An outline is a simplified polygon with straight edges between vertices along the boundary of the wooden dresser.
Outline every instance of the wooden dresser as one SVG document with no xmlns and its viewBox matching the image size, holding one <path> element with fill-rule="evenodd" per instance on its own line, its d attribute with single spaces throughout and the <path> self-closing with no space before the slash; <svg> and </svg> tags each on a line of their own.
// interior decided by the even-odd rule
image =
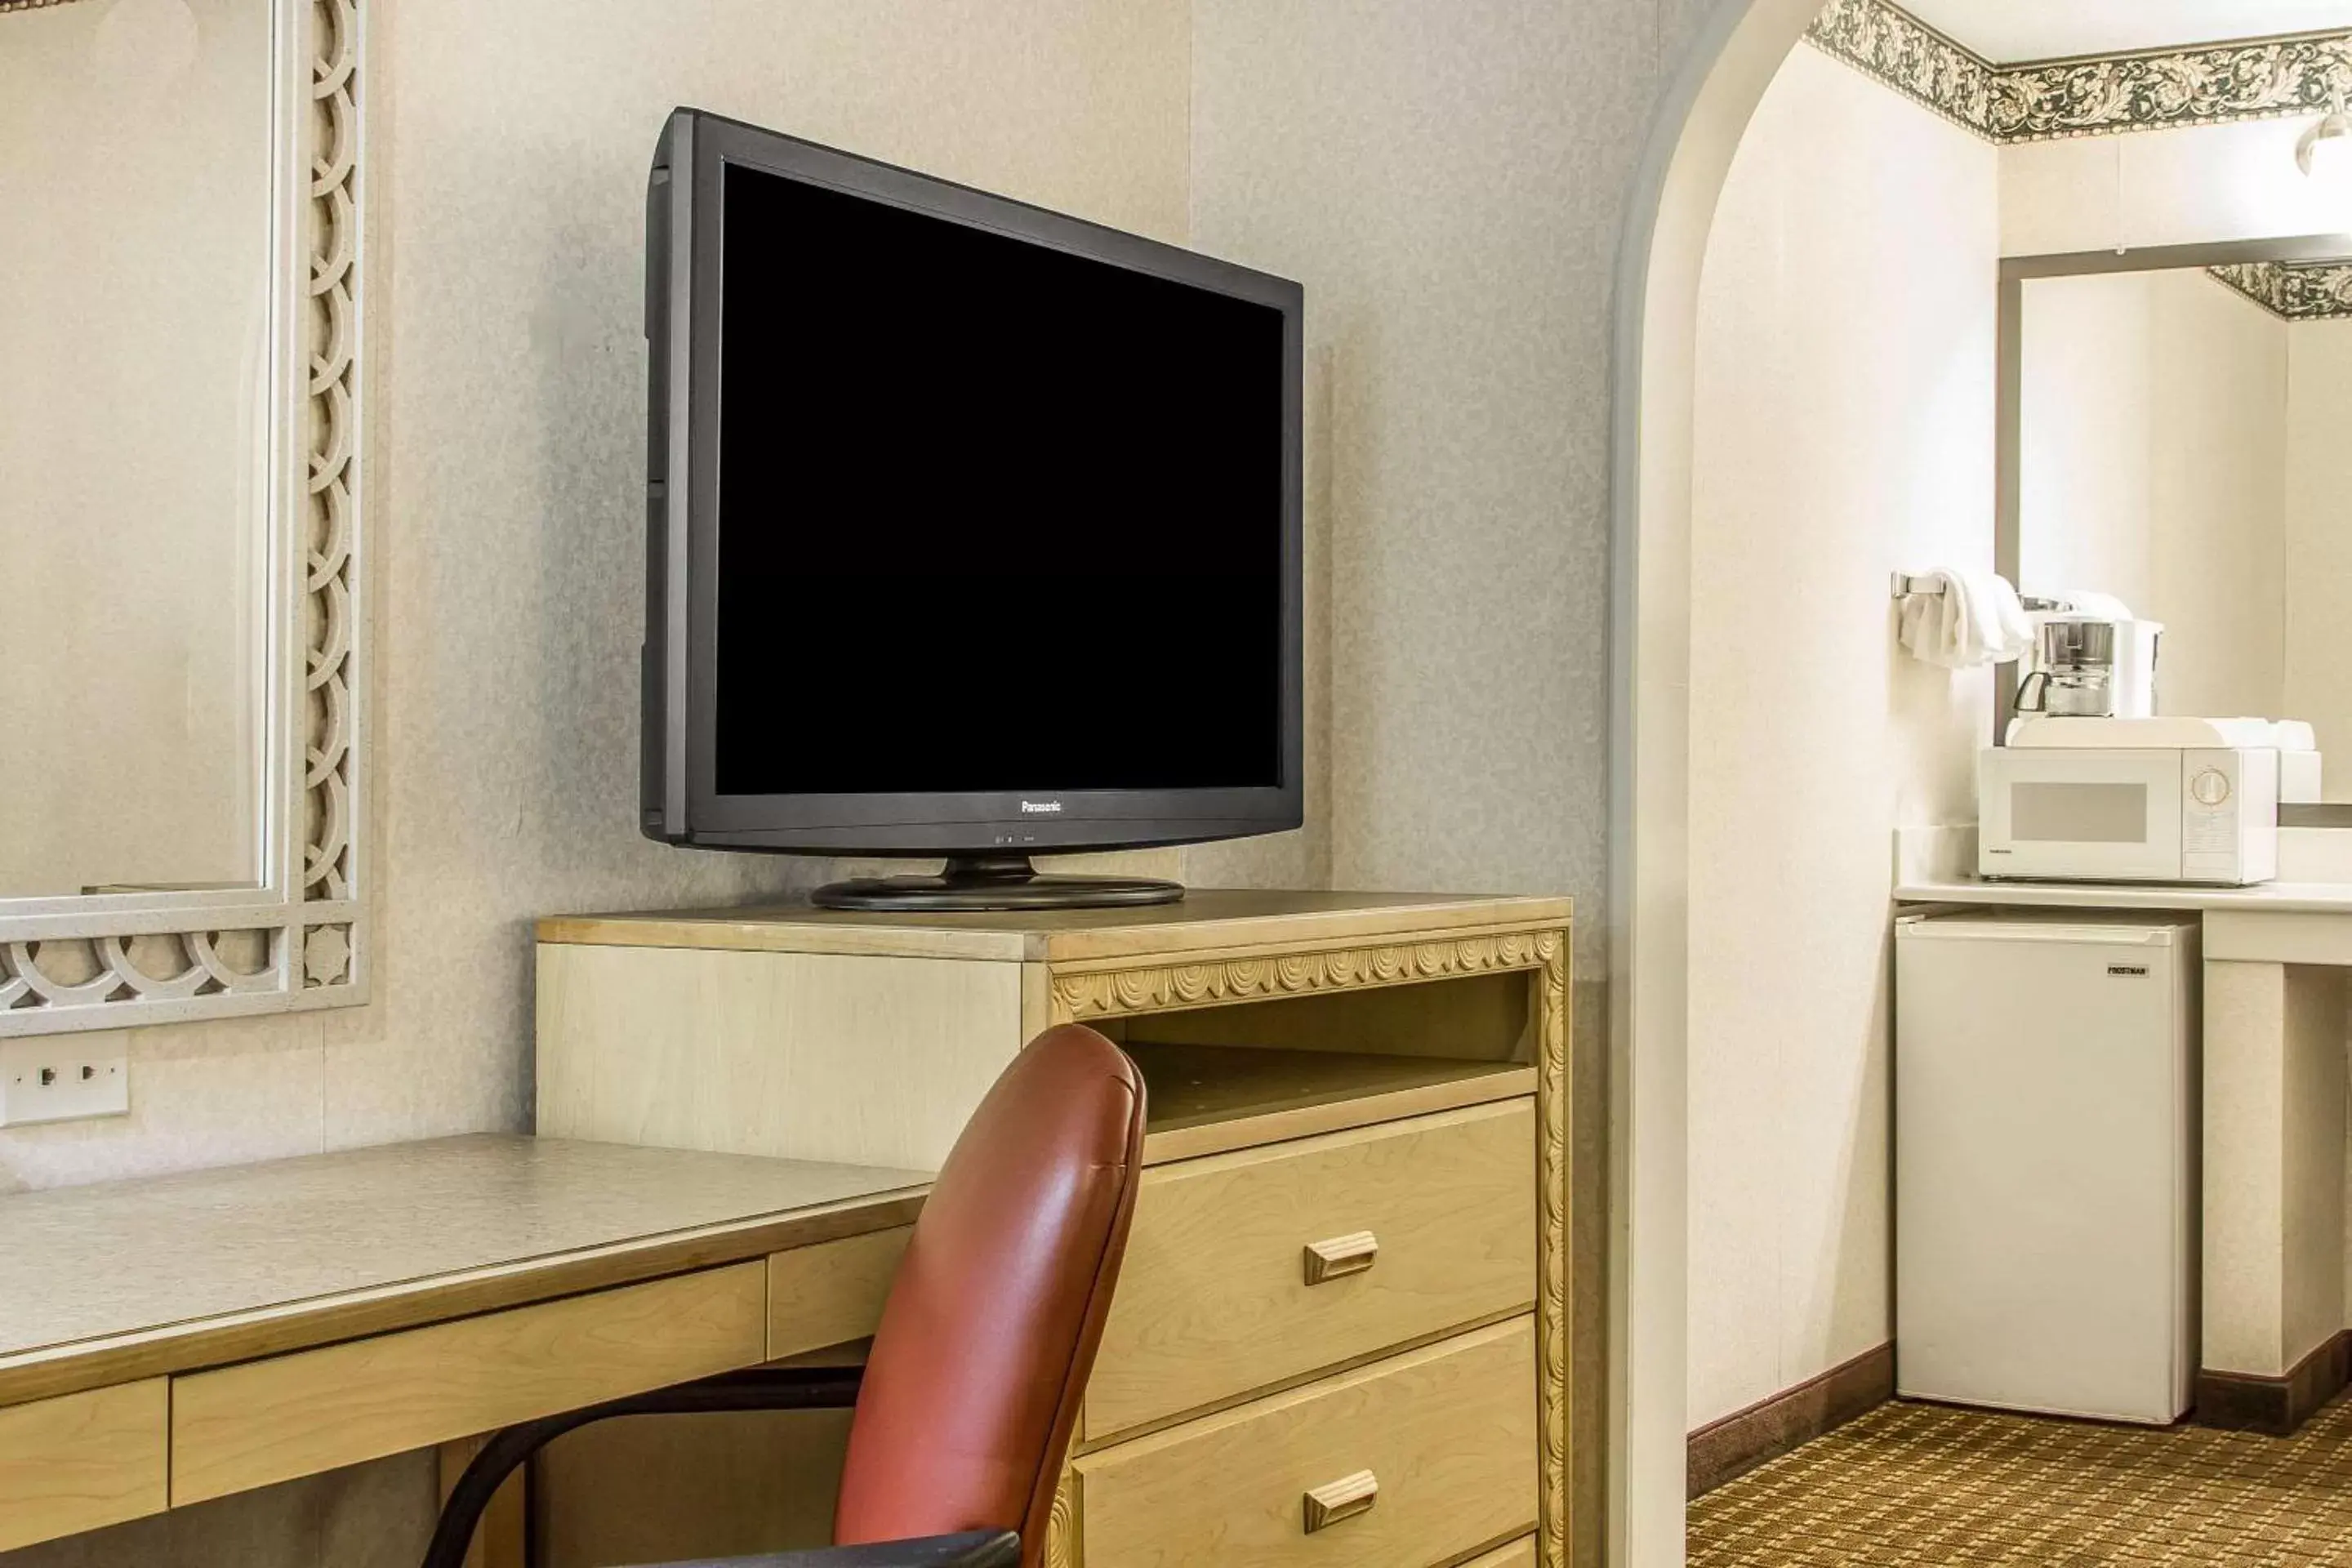
<svg viewBox="0 0 2352 1568">
<path fill-rule="evenodd" d="M 936 1169 L 977 1099 L 1025 1039 L 1054 1022 L 1082 1021 L 1118 1039 L 1142 1066 L 1150 1099 L 1146 1174 L 1132 1242 L 1057 1508 L 1046 1560 L 1059 1568 L 1564 1567 L 1568 1537 L 1568 903 L 1552 899 L 1199 891 L 1164 910 L 944 917 L 880 916 L 788 909 L 551 919 L 539 929 L 539 1130 L 543 1135 Z"/>
</svg>

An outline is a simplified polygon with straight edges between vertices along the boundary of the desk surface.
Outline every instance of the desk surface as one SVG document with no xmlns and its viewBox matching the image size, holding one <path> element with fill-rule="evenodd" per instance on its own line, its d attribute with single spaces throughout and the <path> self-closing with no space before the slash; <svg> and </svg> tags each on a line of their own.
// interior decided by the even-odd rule
<svg viewBox="0 0 2352 1568">
<path fill-rule="evenodd" d="M 483 1135 L 366 1149 L 142 1180 L 0 1197 L 0 1405 L 116 1382 L 261 1355 L 751 1257 L 904 1224 L 919 1210 L 926 1175 L 913 1172 L 499 1135 Z"/>
<path fill-rule="evenodd" d="M 2276 881 L 2242 889 L 2148 883 L 2123 884 L 1990 881 L 1977 879 L 1927 879 L 1896 886 L 1894 899 L 1906 903 L 1959 903 L 2019 907 L 2203 911 L 2215 910 L 2280 913 L 2352 913 L 2352 883 Z"/>
</svg>

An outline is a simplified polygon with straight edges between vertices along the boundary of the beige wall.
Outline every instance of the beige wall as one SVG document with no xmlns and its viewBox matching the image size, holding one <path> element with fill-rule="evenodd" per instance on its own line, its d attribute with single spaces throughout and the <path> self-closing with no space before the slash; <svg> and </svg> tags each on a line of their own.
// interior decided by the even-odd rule
<svg viewBox="0 0 2352 1568">
<path fill-rule="evenodd" d="M 2198 269 L 2030 280 L 2024 287 L 2021 368 L 2021 589 L 2036 595 L 2084 587 L 2118 595 L 2138 614 L 2166 623 L 2158 688 L 2161 710 L 2179 714 L 2294 716 L 2284 701 L 2289 341 L 2300 331 Z"/>
<path fill-rule="evenodd" d="M 1991 564 L 1998 159 L 1995 149 L 1810 48 L 1799 47 L 1775 80 L 1740 148 L 1709 241 L 1702 289 L 1692 535 L 1688 1142 L 1689 1422 L 1694 1427 L 1785 1389 L 1889 1339 L 1887 901 L 1893 828 L 1973 819 L 1973 751 L 1990 728 L 1990 672 L 1944 673 L 1898 654 L 1891 632 L 1885 581 L 1897 567 Z"/>
<path fill-rule="evenodd" d="M 2023 368 L 2021 578 L 2029 592 L 2083 585 L 2108 589 L 2168 626 L 2159 696 L 2168 712 L 2283 716 L 2314 722 L 2324 752 L 2352 755 L 2352 531 L 2343 527 L 2344 497 L 2352 493 L 2352 455 L 2343 436 L 2352 416 L 2352 321 L 2284 322 L 2196 270 L 2033 281 L 2027 286 Z M 2352 769 L 2330 769 L 2329 798 L 2352 800 Z"/>
<path fill-rule="evenodd" d="M 2297 118 L 2020 143 L 2001 148 L 2002 254 L 2019 256 L 2341 233 L 2352 227 L 2352 191 L 2303 177 L 2294 158 L 2296 141 L 2312 121 Z"/>
<path fill-rule="evenodd" d="M 2288 330 L 2284 322 L 2209 276 L 2192 272 L 2159 274 L 2151 278 L 2155 352 L 2151 371 L 2156 392 L 2151 436 L 2153 576 L 2145 612 L 2167 624 L 2158 699 L 2171 712 L 2278 714 L 2283 700 L 2287 383 Z"/>
<path fill-rule="evenodd" d="M 2288 435 L 2285 491 L 2284 715 L 2315 723 L 2322 752 L 2329 758 L 2326 798 L 2352 802 L 2352 320 L 2296 324 L 2289 332 Z"/>
<path fill-rule="evenodd" d="M 1192 56 L 1192 240 L 1202 248 L 1300 279 L 1307 290 L 1309 360 L 1317 368 L 1317 515 L 1328 562 L 1329 879 L 1347 888 L 1598 891 L 1606 872 L 1601 827 L 1605 556 L 1599 508 L 1605 414 L 1596 381 L 1606 300 L 1607 205 L 1638 122 L 1610 123 L 1576 84 L 1596 68 L 1572 7 L 1533 0 L 1382 0 L 1340 6 L 1255 0 L 1196 0 Z M 1598 973 L 1600 921 L 1578 951 Z"/>
<path fill-rule="evenodd" d="M 267 0 L 132 0 L 50 7 L 5 17 L 0 38 L 0 897 L 68 894 L 107 881 L 251 883 L 258 877 L 257 711 L 261 689 L 258 604 L 268 478 L 258 441 L 268 424 L 272 54 Z"/>
<path fill-rule="evenodd" d="M 2147 603 L 2152 572 L 2148 538 L 2152 485 L 2151 437 L 2154 395 L 2147 274 L 2032 280 L 2023 286 L 2021 342 L 2020 491 L 2021 532 L 2019 585 L 2025 593 L 2048 595 L 2071 586 L 2112 593 L 2137 608 Z"/>
</svg>

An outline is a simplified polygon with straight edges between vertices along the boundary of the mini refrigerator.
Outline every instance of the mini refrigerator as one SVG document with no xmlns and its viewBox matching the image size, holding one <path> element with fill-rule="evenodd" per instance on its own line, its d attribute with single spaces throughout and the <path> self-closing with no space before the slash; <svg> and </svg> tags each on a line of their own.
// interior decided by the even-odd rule
<svg viewBox="0 0 2352 1568">
<path fill-rule="evenodd" d="M 1896 1389 L 1903 1396 L 2116 1421 L 2163 1425 L 2189 1407 L 2199 1342 L 2200 945 L 2194 917 L 2076 910 L 1984 910 L 1899 918 L 1895 928 L 1895 1205 Z"/>
</svg>

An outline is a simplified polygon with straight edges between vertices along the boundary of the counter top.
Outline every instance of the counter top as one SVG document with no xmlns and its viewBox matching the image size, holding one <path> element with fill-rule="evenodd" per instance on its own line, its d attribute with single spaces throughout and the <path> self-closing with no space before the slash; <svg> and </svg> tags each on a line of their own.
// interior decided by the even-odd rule
<svg viewBox="0 0 2352 1568">
<path fill-rule="evenodd" d="M 1919 880 L 1897 885 L 1893 895 L 1900 903 L 1954 903 L 2018 907 L 2285 913 L 2352 914 L 2352 883 L 2278 881 L 2245 888 L 2193 887 L 2166 884 L 2112 884 L 2002 881 L 1969 879 Z"/>
<path fill-rule="evenodd" d="M 163 1372 L 181 1371 L 704 1267 L 909 1223 L 929 1176 L 907 1171 L 505 1135 L 478 1135 L 363 1149 L 139 1180 L 0 1196 L 0 1405 Z"/>
</svg>

